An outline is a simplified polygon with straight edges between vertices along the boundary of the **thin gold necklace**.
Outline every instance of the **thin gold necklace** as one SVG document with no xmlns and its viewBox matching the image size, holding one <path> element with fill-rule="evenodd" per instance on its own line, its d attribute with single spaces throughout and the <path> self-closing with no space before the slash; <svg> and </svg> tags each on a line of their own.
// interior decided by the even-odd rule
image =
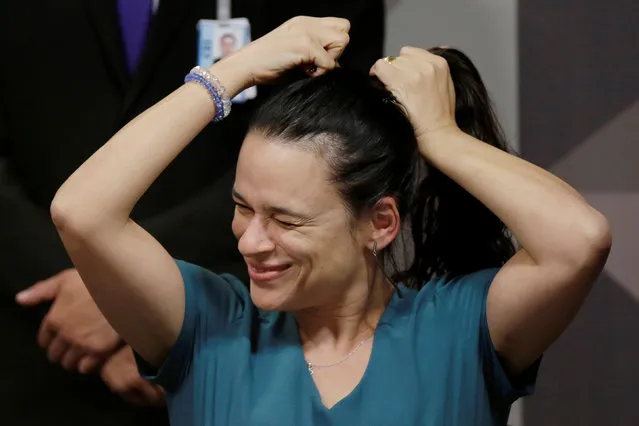
<svg viewBox="0 0 639 426">
<path fill-rule="evenodd" d="M 342 363 L 352 356 L 364 343 L 373 338 L 374 334 L 365 339 L 361 340 L 349 353 L 339 360 L 335 362 L 326 364 L 321 364 L 311 363 L 310 361 L 306 360 L 308 370 L 311 376 L 315 373 L 315 368 L 325 368 L 332 367 L 338 365 Z"/>
</svg>

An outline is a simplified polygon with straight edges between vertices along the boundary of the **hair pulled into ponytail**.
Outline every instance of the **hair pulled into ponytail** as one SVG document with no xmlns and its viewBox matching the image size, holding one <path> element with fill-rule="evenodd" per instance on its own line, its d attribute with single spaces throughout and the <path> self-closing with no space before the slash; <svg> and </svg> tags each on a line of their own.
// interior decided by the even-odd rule
<svg viewBox="0 0 639 426">
<path fill-rule="evenodd" d="M 415 190 L 409 213 L 414 255 L 410 265 L 405 271 L 399 271 L 396 278 L 404 281 L 412 287 L 419 287 L 430 278 L 446 275 L 453 277 L 470 273 L 481 269 L 502 266 L 515 252 L 515 246 L 503 222 L 479 201 L 448 177 L 434 167 L 427 166 L 423 179 Z M 461 130 L 477 139 L 504 151 L 508 151 L 504 135 L 485 86 L 477 69 L 469 58 L 459 50 L 447 48 L 434 48 L 429 51 L 446 59 L 454 86 L 456 98 L 455 120 Z"/>
<path fill-rule="evenodd" d="M 503 223 L 480 202 L 440 171 L 427 164 L 417 149 L 417 141 L 411 124 L 398 106 L 389 100 L 392 96 L 377 79 L 355 71 L 339 68 L 315 78 L 305 78 L 286 85 L 259 108 L 248 129 L 282 141 L 321 152 L 332 173 L 331 180 L 337 187 L 347 207 L 354 217 L 359 217 L 374 206 L 382 197 L 391 196 L 396 200 L 400 218 L 409 228 L 410 238 L 397 238 L 390 247 L 379 254 L 387 276 L 412 288 L 420 288 L 431 278 L 446 275 L 450 278 L 486 268 L 503 265 L 516 251 Z M 505 138 L 496 117 L 486 89 L 476 68 L 467 56 L 455 49 L 435 48 L 430 51 L 447 59 L 456 94 L 456 121 L 461 130 L 490 145 L 506 151 Z"/>
</svg>

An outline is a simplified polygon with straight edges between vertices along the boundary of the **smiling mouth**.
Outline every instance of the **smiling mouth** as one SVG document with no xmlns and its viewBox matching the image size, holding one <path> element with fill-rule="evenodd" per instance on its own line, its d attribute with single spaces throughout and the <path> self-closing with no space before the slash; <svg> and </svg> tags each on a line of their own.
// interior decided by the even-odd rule
<svg viewBox="0 0 639 426">
<path fill-rule="evenodd" d="M 248 264 L 248 269 L 249 275 L 252 280 L 256 282 L 261 282 L 270 281 L 280 277 L 284 274 L 289 270 L 291 266 L 290 264 L 274 265 L 262 265 Z"/>
</svg>

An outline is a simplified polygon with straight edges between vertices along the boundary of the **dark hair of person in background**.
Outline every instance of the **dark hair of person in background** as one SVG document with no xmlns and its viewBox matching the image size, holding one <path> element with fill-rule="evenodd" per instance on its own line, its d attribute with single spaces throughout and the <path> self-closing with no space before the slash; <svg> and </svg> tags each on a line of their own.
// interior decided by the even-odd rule
<svg viewBox="0 0 639 426">
<path fill-rule="evenodd" d="M 284 143 L 294 143 L 318 153 L 326 160 L 331 170 L 332 178 L 351 214 L 356 218 L 362 216 L 383 197 L 392 195 L 396 200 L 400 218 L 409 225 L 412 238 L 397 238 L 389 248 L 378 255 L 388 277 L 395 283 L 400 282 L 412 288 L 421 288 L 429 279 L 446 275 L 451 278 L 483 269 L 502 266 L 516 252 L 513 240 L 502 221 L 480 202 L 436 168 L 429 166 L 419 152 L 413 128 L 390 94 L 377 79 L 350 70 L 338 68 L 318 78 L 304 79 L 288 85 L 263 104 L 252 120 L 250 128 Z M 501 150 L 507 150 L 507 145 L 484 84 L 476 68 L 464 53 L 451 48 L 434 48 L 429 51 L 444 57 L 448 63 L 456 94 L 456 120 L 461 130 Z M 400 252 L 408 261 L 397 258 Z"/>
</svg>

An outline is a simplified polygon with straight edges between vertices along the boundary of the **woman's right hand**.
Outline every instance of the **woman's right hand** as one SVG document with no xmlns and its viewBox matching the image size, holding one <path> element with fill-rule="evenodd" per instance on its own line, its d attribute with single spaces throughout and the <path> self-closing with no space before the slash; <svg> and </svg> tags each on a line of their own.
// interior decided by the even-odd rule
<svg viewBox="0 0 639 426">
<path fill-rule="evenodd" d="M 427 136 L 441 129 L 459 130 L 455 118 L 455 95 L 454 86 L 446 59 L 421 48 L 409 47 L 402 47 L 399 56 L 391 60 L 387 58 L 378 60 L 371 69 L 370 73 L 378 78 L 393 95 L 403 108 L 414 129 L 419 142 Z"/>
<path fill-rule="evenodd" d="M 337 66 L 337 59 L 341 56 L 349 41 L 350 21 L 340 18 L 320 18 L 300 16 L 289 20 L 271 32 L 240 49 L 211 67 L 211 72 L 218 77 L 232 95 L 254 85 L 267 83 L 278 78 L 282 73 L 303 65 L 311 76 L 318 76 Z"/>
</svg>

